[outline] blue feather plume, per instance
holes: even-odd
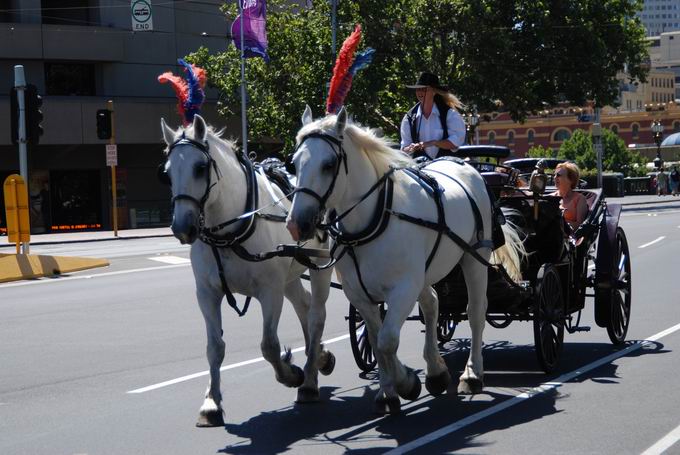
[[[353,76],[360,70],[366,68],[372,61],[375,51],[375,49],[369,47],[365,50],[356,54],[355,59],[349,71]]]
[[[187,97],[184,104],[184,115],[188,121],[192,121],[194,116],[199,113],[205,98],[205,94],[202,86],[205,82],[201,83],[201,75],[195,74],[193,66],[182,59],[178,59],[178,63],[184,67],[186,72],[187,88],[188,90]]]

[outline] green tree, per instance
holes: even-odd
[[[530,158],[539,158],[552,157],[556,155],[555,151],[548,147],[546,148],[540,145],[536,145],[531,147],[527,152],[526,156]]]
[[[627,176],[645,175],[645,159],[637,152],[627,148],[624,141],[611,131],[603,130],[602,142],[603,150],[603,171],[620,172]],[[585,172],[594,171],[597,167],[597,157],[593,143],[592,134],[578,128],[570,138],[564,141],[558,152],[558,157],[573,161]]]
[[[345,105],[358,122],[383,129],[387,135],[397,138],[402,115],[415,103],[413,92],[405,88],[423,69],[430,69],[469,105],[477,105],[480,110],[506,109],[517,120],[549,104],[567,100],[579,104],[592,99],[599,105],[612,104],[618,96],[616,74],[627,62],[630,76],[644,81],[643,61],[647,56],[644,30],[634,14],[642,7],[639,0],[410,0],[363,0],[359,2],[338,2],[338,47],[358,22],[362,24],[365,33],[360,48],[371,46],[377,50],[373,64],[356,77]],[[327,85],[332,71],[329,1],[308,2],[306,8],[285,0],[269,0],[267,33],[271,62],[267,65],[260,59],[247,59],[249,133],[254,142],[277,137],[290,151],[304,105],[309,103],[315,115],[323,115]],[[213,54],[203,48],[189,56],[189,60],[206,68],[210,85],[219,88],[222,114],[226,117],[240,116],[240,73],[238,52],[231,46],[225,53]],[[225,15],[232,20],[237,13],[234,3],[223,6]]]

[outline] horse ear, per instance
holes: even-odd
[[[303,126],[304,126],[312,122],[313,120],[311,108],[307,104],[306,106],[302,116],[302,122]]]
[[[165,123],[164,118],[161,118],[161,127],[164,139],[164,140],[168,146],[174,142],[175,132]]]
[[[196,114],[194,117],[193,125],[194,131],[194,140],[201,142],[205,142],[207,137],[207,126],[204,119],[200,115]]]
[[[337,115],[336,130],[336,134],[341,137],[343,133],[346,126],[347,120],[347,113],[344,107],[343,105]]]

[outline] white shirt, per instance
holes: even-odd
[[[418,131],[420,142],[435,141],[447,139],[457,147],[464,144],[466,135],[465,124],[462,117],[455,108],[449,108],[447,112],[447,116],[446,120],[448,132],[448,138],[442,138],[443,132],[440,119],[440,114],[436,104],[433,104],[432,111],[428,119],[422,115],[421,106],[418,107],[415,117],[416,130]],[[401,123],[401,149],[413,143],[410,126],[407,115],[405,115]],[[426,154],[433,159],[438,155],[439,148],[435,146],[429,146],[425,148]]]

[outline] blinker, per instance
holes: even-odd
[[[168,174],[165,168],[165,163],[160,163],[157,169],[157,176],[160,182],[165,185],[170,186],[171,184],[170,176]]]

